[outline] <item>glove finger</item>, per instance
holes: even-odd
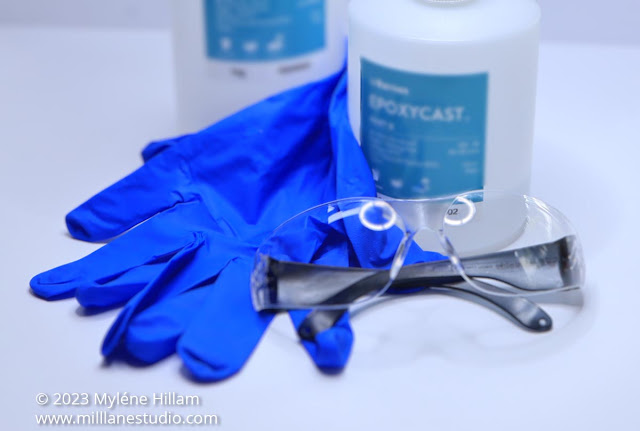
[[[118,276],[112,280],[95,282],[80,286],[76,290],[76,298],[79,304],[86,308],[108,308],[120,306],[125,304],[140,291],[164,269],[165,262],[154,263],[156,262],[133,268]]]
[[[330,328],[315,335],[312,340],[301,340],[304,347],[316,365],[323,371],[329,373],[335,373],[341,371],[346,365],[350,356],[353,344],[353,333],[349,321],[349,313],[345,312],[339,320]],[[290,318],[296,329],[297,330],[308,315],[310,311],[302,310],[289,311]]]
[[[253,309],[249,285],[252,263],[249,259],[236,259],[222,272],[198,313],[178,342],[177,350],[185,366],[197,381],[218,381],[232,376],[242,368],[250,356],[274,317],[273,313],[258,313]]]
[[[92,306],[107,307],[128,299],[140,290],[140,284],[146,285],[169,259],[188,244],[192,237],[184,225],[184,219],[195,220],[199,211],[199,205],[194,202],[175,207],[153,218],[80,260],[63,265],[35,276],[30,282],[30,286],[36,295],[45,299],[54,300],[78,296],[83,306]],[[143,266],[147,268],[136,269]]]
[[[190,333],[181,340],[182,356],[186,366],[199,381],[220,380],[232,375],[241,369],[270,321],[271,315],[264,316],[267,320],[260,318],[257,325],[253,326],[253,339],[250,339],[249,323],[242,328],[237,324],[235,329],[228,326],[234,321],[243,319],[238,311],[240,306],[230,306],[228,293],[220,292],[215,296],[206,288],[198,288],[186,292],[171,300],[162,302],[146,310],[134,319],[129,326],[126,341],[127,351],[140,360],[147,363],[154,363],[174,353],[176,342],[189,326]],[[303,340],[302,344],[318,367],[325,372],[334,373],[343,369],[348,360],[353,342],[353,335],[348,318],[347,312],[333,327],[316,335],[312,341]],[[202,340],[215,340],[217,344],[226,337],[220,337],[220,332],[213,334],[213,328],[226,328],[229,332],[222,333],[228,338],[228,334],[246,333],[243,346],[234,353],[226,351],[232,344],[222,342],[223,349],[217,350],[215,346],[203,347]],[[219,310],[213,311],[213,307],[231,311],[232,315],[206,318],[200,317],[198,323],[192,323],[194,310],[202,309],[207,315],[218,314]],[[295,327],[299,328],[309,311],[291,311],[290,315]],[[216,289],[224,289],[224,285],[235,278],[226,272],[220,276]],[[234,295],[238,304],[247,303],[248,299],[241,300],[241,291],[238,295]],[[244,309],[246,314],[255,315],[255,311]],[[234,342],[238,342],[239,336],[230,335]],[[193,340],[194,349],[189,347],[189,339]],[[204,305],[205,295],[212,295]],[[233,281],[232,289],[239,290]],[[206,330],[212,330],[205,335]]]
[[[202,246],[204,239],[201,234],[196,233],[190,243],[176,254],[167,264],[162,272],[141,291],[132,298],[123,309],[110,329],[103,342],[102,351],[104,356],[110,356],[117,348],[126,330],[128,323],[137,313],[171,293],[171,291],[179,289],[183,286],[180,282],[187,272],[186,269],[193,260],[196,253]]]
[[[102,351],[104,356],[110,356],[121,344],[124,339],[128,327],[132,319],[154,305],[178,296],[199,286],[210,284],[227,265],[231,256],[249,252],[249,248],[242,244],[221,236],[210,235],[206,237],[201,233],[197,232],[192,234],[192,241],[167,262],[161,273],[128,302],[110,329],[103,343]]]
[[[156,141],[150,143],[143,149],[142,154],[142,158],[145,163],[167,150],[191,135],[186,135],[178,137],[164,140]]]
[[[96,195],[69,213],[66,218],[67,227],[71,235],[75,238],[87,241],[99,241],[112,238],[126,231],[141,222],[181,202],[189,201],[191,197],[183,195],[180,190],[187,179],[185,175],[186,168],[174,152],[167,151],[116,183]]]
[[[218,277],[214,280],[208,278],[205,283],[183,292],[178,295],[156,303],[140,313],[129,323],[125,339],[125,346],[128,353],[137,359],[147,363],[154,363],[176,352],[177,339],[184,333],[194,317],[196,310],[209,308],[203,305],[213,286],[219,278],[222,285],[227,284],[228,275]],[[225,300],[220,300],[220,306],[225,306]],[[229,264],[229,267],[235,267],[235,264]]]
[[[130,323],[124,341],[127,352],[132,356],[145,363],[155,363],[174,353],[176,349],[176,344],[179,338],[185,331],[194,316],[194,311],[201,308],[209,292],[209,285],[189,290],[175,297],[157,303],[137,315]]]

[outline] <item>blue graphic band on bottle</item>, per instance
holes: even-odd
[[[326,0],[204,0],[206,45],[208,58],[221,61],[256,62],[282,60],[304,55],[323,49],[326,43]]]
[[[361,107],[362,111],[361,138],[362,147],[374,174],[378,192],[383,195],[396,198],[424,198],[484,188],[484,180],[488,82],[488,75],[484,73],[464,75],[431,75],[407,72],[380,65],[363,58],[361,62]]]

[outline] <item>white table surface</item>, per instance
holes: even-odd
[[[317,371],[298,344],[287,317],[279,316],[240,375],[218,384],[196,384],[184,377],[176,355],[154,366],[138,368],[120,363],[104,365],[98,348],[118,310],[86,317],[74,300],[48,303],[35,298],[28,291],[28,279],[40,271],[80,258],[99,246],[71,240],[65,232],[64,215],[90,196],[140,166],[139,151],[150,140],[174,134],[174,108],[169,34],[158,31],[105,31],[0,27],[0,191],[2,196],[0,266],[2,337],[0,430],[34,430],[36,413],[81,413],[80,409],[36,405],[36,394],[72,392],[148,395],[162,391],[201,396],[203,405],[192,408],[170,407],[173,413],[217,414],[224,430],[282,429],[513,430],[640,430],[640,284],[635,277],[639,266],[638,185],[640,178],[640,48],[587,45],[542,45],[540,67],[539,94],[532,193],[564,211],[574,222],[583,240],[589,272],[584,307],[547,306],[557,319],[554,331],[544,335],[527,334],[496,314],[469,302],[434,296],[394,302],[353,318],[356,341],[348,369],[340,376],[326,376]],[[119,407],[110,412],[118,414],[162,413],[150,407]]]

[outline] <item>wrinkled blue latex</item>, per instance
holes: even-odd
[[[312,206],[342,197],[376,195],[370,171],[347,121],[345,76],[337,75],[323,81],[295,89],[266,100],[198,133],[151,144],[144,151],[145,164],[138,170],[92,198],[68,214],[66,221],[71,236],[86,241],[99,241],[119,236],[89,256],[38,275],[30,281],[34,294],[47,299],[75,298],[85,307],[124,307],[104,339],[102,351],[107,358],[118,353],[148,363],[153,363],[177,351],[188,369],[196,379],[206,381],[223,379],[239,371],[251,354],[273,317],[272,313],[254,311],[250,298],[249,279],[256,248],[271,231],[288,218]],[[340,370],[347,362],[353,339],[347,314],[334,327],[303,343],[315,363],[324,370]],[[291,318],[296,328],[306,316],[307,311],[291,311]]]

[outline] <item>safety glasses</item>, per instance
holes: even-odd
[[[458,285],[492,297],[511,296],[524,297],[581,288],[584,282],[584,263],[578,238],[569,221],[560,212],[537,199],[527,196],[482,190],[428,200],[398,200],[370,198],[355,198],[339,200],[312,208],[290,219],[273,232],[257,251],[251,284],[254,307],[258,310],[299,309],[342,309],[371,300],[388,292]]]

